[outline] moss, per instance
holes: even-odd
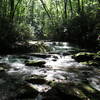
[[[53,87],[57,84],[53,79],[52,81],[48,81],[47,84],[52,87]]]
[[[36,52],[43,53],[48,52],[52,50],[52,48],[48,46],[43,42],[39,42],[35,43],[32,47],[34,52]]]
[[[57,83],[52,81],[52,82],[49,83],[54,85],[50,86],[52,87],[52,89],[48,91],[45,95],[45,98],[51,98],[49,99],[44,99],[47,100],[57,100],[55,99],[60,100],[65,100],[65,98],[67,99],[68,98],[69,99],[70,97],[70,100],[99,100],[100,98],[100,92],[93,88],[91,85],[82,83],[71,83],[73,82],[65,83]],[[64,99],[62,99],[63,97]]]
[[[84,85],[83,88],[90,93],[95,93],[97,91],[94,89],[88,85]]]
[[[100,61],[100,55],[96,55],[95,57],[94,55],[94,60],[99,61]]]
[[[100,91],[98,91],[88,84],[83,84],[79,87],[83,92],[89,99],[90,100],[99,100],[100,96]]]
[[[80,62],[82,62],[87,61],[95,59],[94,58],[95,53],[83,52],[82,52],[75,54],[73,57],[74,59]]]
[[[6,70],[2,67],[0,67],[0,72],[4,72]]]
[[[57,95],[58,98],[66,98],[67,99],[68,98],[69,99],[70,98],[70,100],[89,100],[87,99],[87,96],[85,96],[85,94],[77,87],[77,85],[74,84],[74,83],[66,83],[65,85],[64,83],[56,83],[49,92],[49,90],[47,94],[49,94],[52,95],[52,98],[53,96]],[[52,99],[49,99],[52,100]],[[51,97],[50,97],[51,98]],[[62,100],[62,99],[61,100]]]
[[[82,92],[83,91],[77,88],[73,88],[73,94],[81,98],[82,99],[86,99],[87,98],[86,95]]]
[[[99,66],[100,64],[100,62],[98,61],[93,60],[91,61],[79,62],[82,64],[92,66]]]
[[[99,52],[98,50],[97,55],[100,55],[100,51]]]
[[[73,56],[73,58],[77,61],[82,63],[83,64],[93,66],[99,66],[100,64],[100,51],[97,52],[97,53],[83,52],[78,53]]]
[[[47,62],[43,61],[37,61],[34,60],[30,61],[26,61],[25,64],[27,66],[35,66],[44,67],[44,64]]]

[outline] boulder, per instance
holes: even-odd
[[[95,53],[83,52],[82,52],[75,54],[73,57],[74,59],[80,62],[82,62],[92,60],[94,59]]]
[[[20,87],[20,89],[16,92],[18,93],[16,97],[17,100],[24,100],[28,99],[28,100],[36,98],[36,96],[37,96],[39,92],[29,85],[27,85]]]
[[[43,53],[29,53],[28,55],[37,57],[44,58],[44,59],[52,56],[51,54]]]
[[[57,84],[50,90],[45,94],[44,93],[43,100],[65,100],[66,97],[66,100],[86,100],[87,97],[82,93],[82,91],[73,86],[72,87],[70,83],[70,85],[64,84],[60,84],[62,83],[58,84]]]
[[[44,64],[47,62],[43,61],[38,61],[33,60],[29,61],[25,61],[25,65],[28,66],[35,66],[44,67]]]
[[[26,78],[25,80],[30,83],[35,84],[45,84],[47,82],[44,78],[44,77],[36,75],[32,75],[32,76]]]
[[[47,92],[43,94],[43,99],[41,100],[66,100],[64,99],[69,100],[99,100],[100,96],[100,92],[96,90],[89,85],[85,84],[80,84],[68,83],[64,84],[60,83],[57,83],[52,89]]]

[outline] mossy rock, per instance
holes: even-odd
[[[17,93],[16,99],[19,100],[24,100],[28,99],[28,100],[36,98],[37,94],[38,96],[38,91],[34,89],[34,88],[29,85],[26,84],[26,85],[20,87],[17,91],[18,95]]]
[[[74,59],[80,62],[89,61],[89,60],[93,60],[95,55],[97,54],[93,53],[85,52],[81,52],[76,54],[73,56]]]
[[[53,79],[52,81],[48,81],[47,84],[52,87],[53,87],[57,84],[56,83]]]
[[[5,72],[5,69],[2,67],[0,67],[0,72]]]
[[[77,61],[82,63],[83,64],[93,66],[99,66],[100,64],[100,51],[96,52],[98,53],[93,53],[85,52],[81,52],[74,55],[73,58]]]
[[[92,87],[91,85],[87,84],[82,84],[82,86],[80,88],[83,92],[89,99],[90,100],[99,100],[100,98],[100,91],[97,90]]]
[[[81,62],[82,64],[92,66],[99,66],[100,64],[100,62],[98,61],[92,61],[94,60],[90,61]]]
[[[10,66],[4,63],[0,63],[0,72],[4,72],[10,69]]]
[[[47,82],[44,78],[43,76],[33,75],[31,76],[26,78],[25,80],[30,83],[35,84],[46,84]]]
[[[37,61],[34,60],[30,61],[25,61],[25,65],[28,66],[34,66],[45,67],[45,63],[47,62],[43,61]]]
[[[68,84],[57,83],[56,85],[55,83],[55,86],[45,94],[44,95],[44,99],[42,100],[65,100],[66,97],[66,100],[89,100],[87,98],[82,91],[74,86],[75,85],[70,83]]]
[[[85,84],[84,84],[82,88],[86,90],[87,92],[92,93],[96,93],[96,90],[90,86]]]
[[[34,52],[43,53],[48,52],[52,50],[52,48],[48,46],[43,42],[40,41],[32,45],[32,48]]]
[[[4,63],[0,63],[0,67],[1,67],[6,70],[9,70],[11,68],[8,64]]]
[[[53,56],[51,54],[41,53],[29,53],[28,55],[37,57],[41,58],[45,58],[43,59]]]
[[[100,61],[100,55],[98,55],[94,57],[95,62],[96,61]]]
[[[100,55],[100,51],[99,52],[98,50],[97,55]]]
[[[65,100],[66,97],[66,100],[99,100],[100,96],[100,92],[91,87],[90,85],[82,84],[67,83],[66,84],[58,83],[56,84],[55,85],[55,86],[45,94],[44,95],[44,99],[42,100],[57,100],[55,99],[60,100]]]

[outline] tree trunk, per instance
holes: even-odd
[[[71,16],[73,16],[73,13],[72,2],[73,1],[69,0],[70,7],[71,11]]]
[[[10,20],[13,21],[14,13],[14,2],[15,4],[14,0],[10,0]]]
[[[49,13],[45,3],[44,4],[43,0],[40,0],[44,9],[52,23],[53,24],[54,24],[50,14]]]
[[[81,11],[80,3],[80,0],[78,0],[78,10],[77,11],[79,15]]]
[[[67,0],[64,0],[64,18],[67,19]]]
[[[17,4],[15,6],[15,4],[14,0],[10,0],[10,20],[12,23],[14,18],[15,12],[16,11],[18,4],[23,0],[18,0]]]

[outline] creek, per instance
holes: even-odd
[[[100,69],[95,67],[84,65],[76,61],[72,58],[72,53],[73,55],[76,51],[76,49],[77,47],[72,45],[68,43],[62,42],[45,42],[45,44],[53,48],[52,51],[45,53],[31,53],[16,55],[10,55],[0,56],[0,62],[1,68],[3,65],[1,64],[6,64],[6,66],[10,67],[4,72],[0,72],[0,100],[8,100],[8,98],[16,96],[17,92],[16,91],[19,87],[19,85],[22,85],[26,83],[24,80],[31,76],[38,76],[43,77],[46,81],[50,82],[55,81],[53,82],[64,83],[70,82],[77,83],[85,82],[91,85],[91,86],[99,91],[100,91]],[[52,88],[47,84],[40,84],[34,83],[34,84],[29,82],[30,85],[36,89],[39,93],[37,97],[36,96],[35,100],[42,100],[42,95],[41,97],[40,93],[45,92],[46,92]],[[41,61],[45,61],[45,67],[33,66],[29,66],[25,65],[25,61],[27,60],[34,61],[32,60]],[[29,100],[28,98],[27,100]]]

